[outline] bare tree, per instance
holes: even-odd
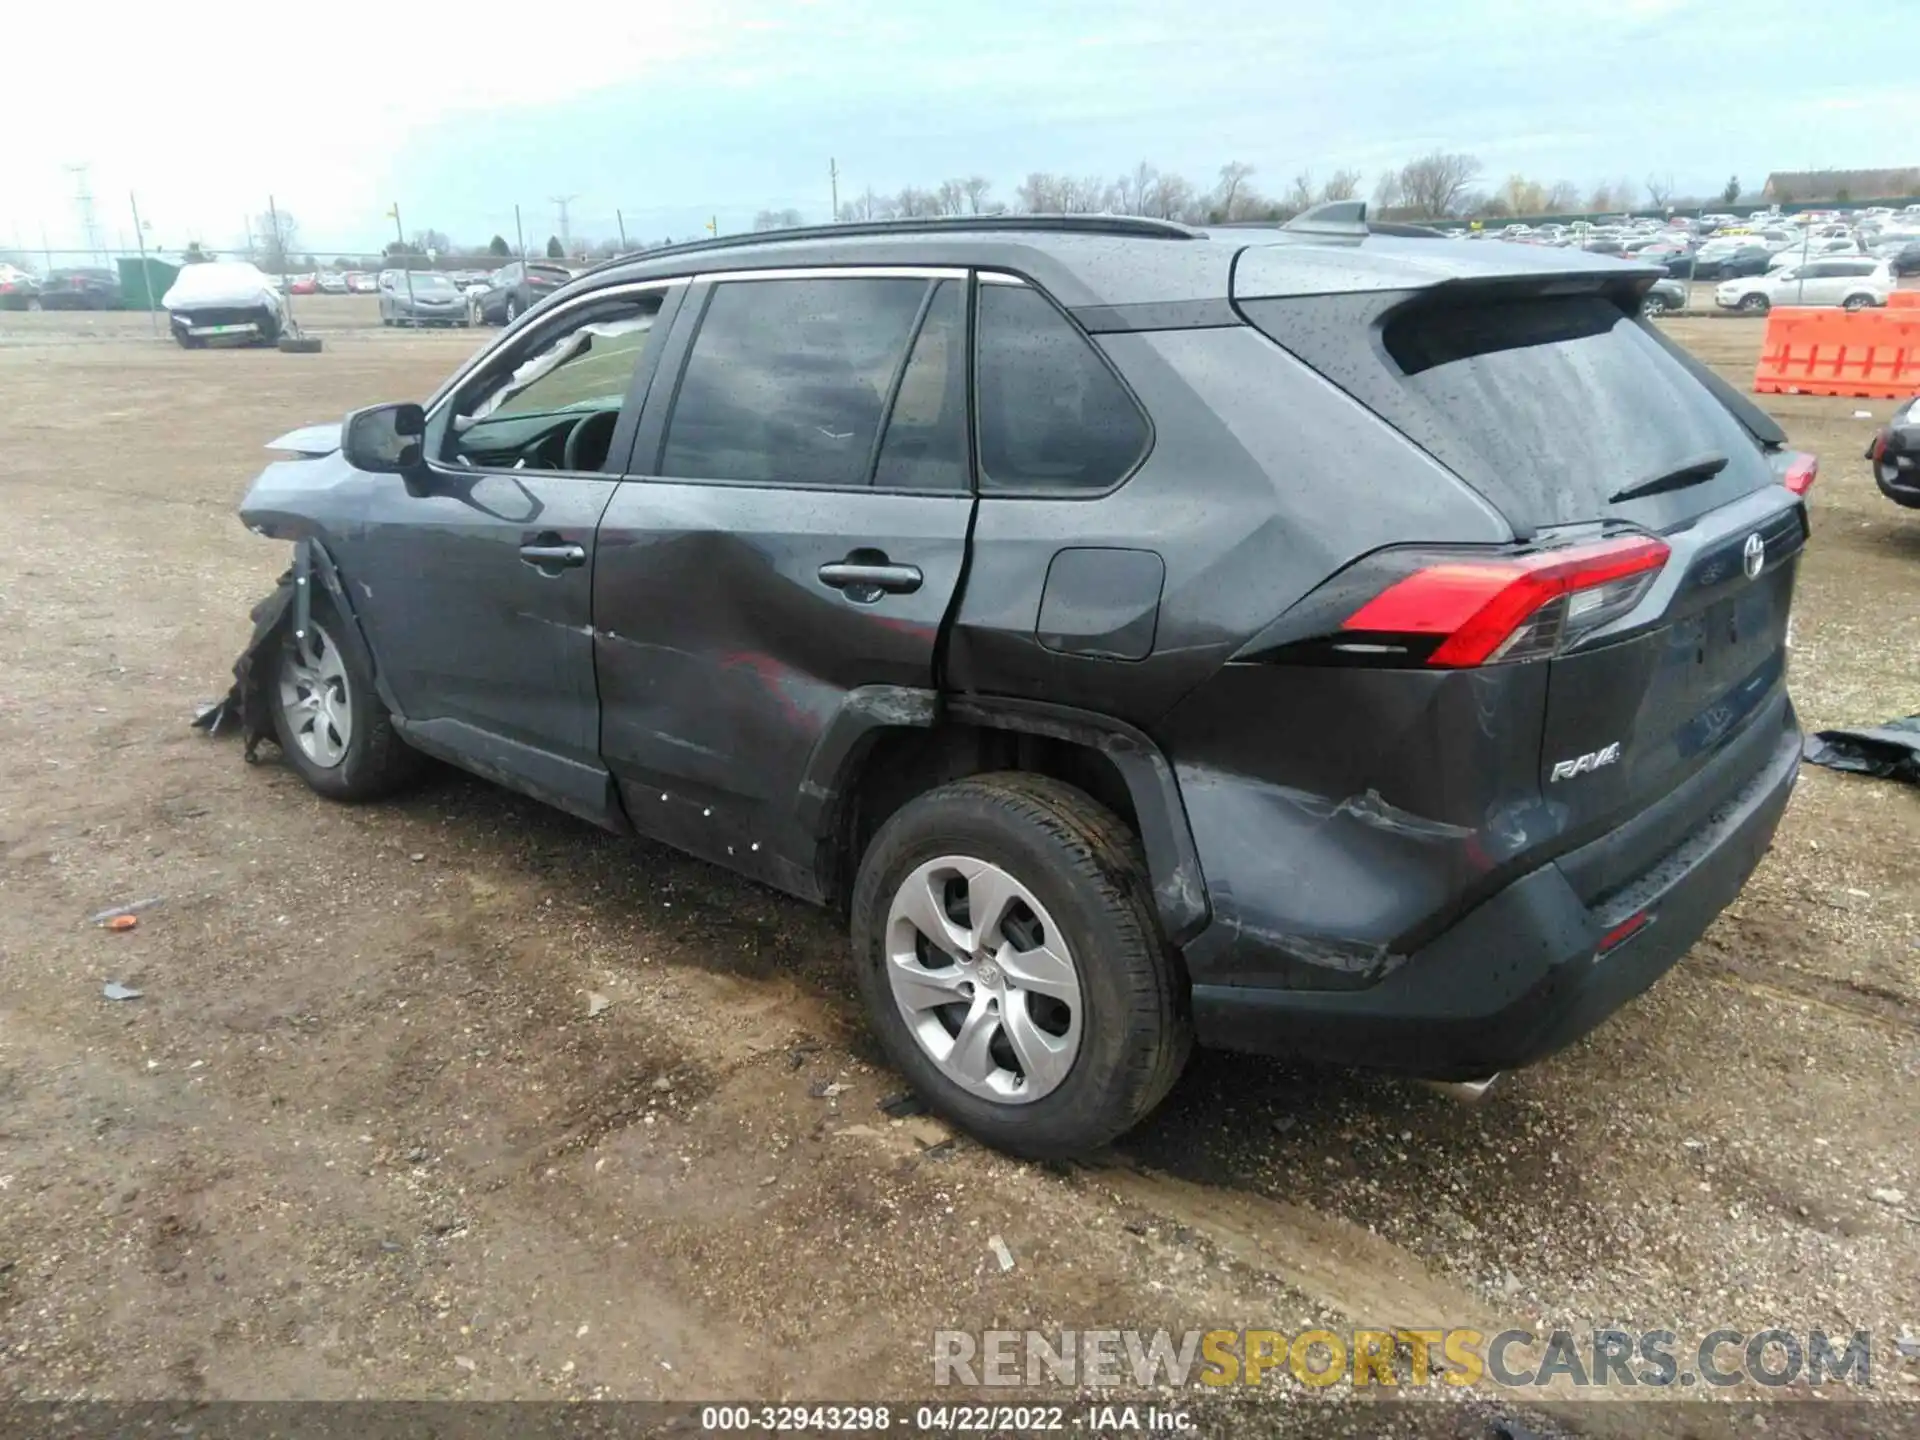
[[[860,222],[894,218],[894,210],[892,201],[877,195],[869,185],[862,194],[842,203],[838,217],[841,222]]]
[[[448,253],[454,248],[450,239],[445,232],[429,228],[416,231],[412,238],[412,244],[418,253],[424,254],[430,251],[438,253]]]
[[[1030,172],[1016,190],[1018,208],[1029,213],[1059,213],[1062,209],[1062,179],[1048,172]]]
[[[1347,169],[1336,170],[1321,189],[1319,198],[1323,201],[1343,201],[1355,198],[1362,178],[1359,172]]]
[[[299,224],[291,213],[283,209],[262,213],[255,218],[254,227],[256,242],[261,251],[261,268],[274,273],[286,273],[299,239]]]
[[[803,224],[803,218],[797,209],[788,208],[779,210],[764,209],[757,212],[752,223],[752,229],[757,232],[798,227]]]
[[[1674,192],[1675,183],[1671,172],[1663,176],[1650,173],[1645,182],[1645,187],[1650,207],[1657,209],[1665,209]]]
[[[975,175],[964,178],[960,183],[968,208],[968,213],[977,214],[988,213],[991,182],[984,176]]]
[[[1222,220],[1242,218],[1241,212],[1246,202],[1247,181],[1254,174],[1254,167],[1234,160],[1220,167],[1214,207]]]
[[[1157,169],[1143,160],[1136,165],[1133,170],[1120,176],[1113,187],[1115,208],[1118,213],[1132,215],[1150,215],[1152,201],[1160,179]]]
[[[967,213],[965,190],[963,181],[955,177],[941,181],[934,192],[939,214],[955,216]]]
[[[1546,210],[1551,213],[1561,214],[1577,211],[1580,207],[1580,195],[1576,186],[1570,181],[1562,180],[1554,183],[1548,191],[1545,200]]]
[[[1311,170],[1303,169],[1294,178],[1282,204],[1284,209],[1296,214],[1309,209],[1315,202],[1315,192]]]
[[[1198,197],[1192,184],[1186,177],[1175,174],[1160,174],[1156,179],[1146,202],[1145,213],[1160,219],[1178,219],[1197,218],[1196,213],[1199,207]]]
[[[1542,214],[1545,210],[1546,193],[1543,185],[1518,173],[1509,176],[1492,198],[1501,202],[1505,214],[1517,216]]]
[[[1470,183],[1480,174],[1481,166],[1477,158],[1465,154],[1436,151],[1404,165],[1398,177],[1402,206],[1419,218],[1443,218],[1460,212]]]
[[[1386,171],[1379,178],[1374,189],[1372,201],[1373,207],[1382,213],[1399,210],[1404,202],[1400,172]]]
[[[935,192],[909,186],[901,190],[893,202],[894,210],[899,218],[924,218],[936,216],[942,213],[939,199]]]

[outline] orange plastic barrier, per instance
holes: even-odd
[[[1779,307],[1770,311],[1754,385],[1757,393],[1902,398],[1920,389],[1920,306],[1853,311],[1806,307]]]
[[[1889,306],[1893,308],[1911,308],[1920,309],[1920,289],[1910,289],[1893,291],[1889,298]]]

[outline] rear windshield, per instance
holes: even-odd
[[[1726,455],[1729,464],[1711,481],[1669,492],[1623,513],[1655,527],[1686,518],[1766,483],[1771,476],[1753,435],[1636,319],[1602,294],[1403,304],[1373,334],[1349,312],[1343,325],[1326,306],[1342,297],[1241,302],[1252,323],[1374,410],[1481,492],[1521,530],[1599,519],[1623,511],[1610,497],[1709,455]]]

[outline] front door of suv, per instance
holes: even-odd
[[[934,688],[936,646],[962,572],[973,505],[967,423],[967,278],[964,271],[890,268],[706,276],[690,288],[639,432],[631,471],[603,518],[593,587],[603,755],[640,830],[802,894],[813,885],[812,838],[795,814],[815,744],[862,686],[866,698]]]
[[[499,348],[434,409],[426,438],[430,469],[419,480],[377,479],[362,532],[346,541],[338,560],[409,739],[590,818],[609,819],[608,787],[598,751],[599,719],[594,670],[592,591],[596,528],[617,486],[651,370],[647,350],[671,287],[629,287],[571,306]]]

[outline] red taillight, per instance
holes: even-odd
[[[1516,557],[1450,561],[1429,565],[1400,580],[1348,616],[1343,631],[1394,635],[1443,637],[1424,662],[1430,666],[1460,669],[1494,661],[1532,659],[1552,654],[1575,635],[1624,613],[1640,600],[1671,552],[1663,541],[1650,537],[1633,537]]]
[[[1818,477],[1818,461],[1815,455],[1802,452],[1796,454],[1787,466],[1781,481],[1792,494],[1804,496]]]
[[[1605,954],[1640,932],[1650,922],[1651,916],[1647,911],[1638,912],[1611,928],[1601,939],[1596,948],[1596,954]]]

